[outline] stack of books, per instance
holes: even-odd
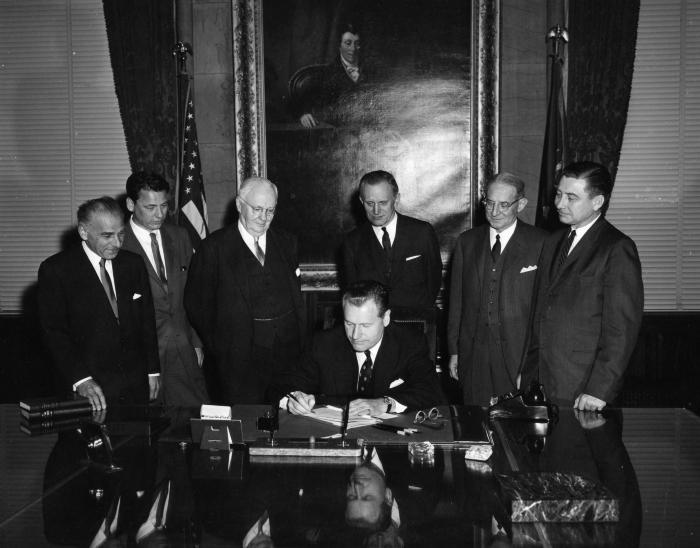
[[[36,398],[19,401],[20,415],[20,430],[30,436],[57,432],[77,428],[91,416],[92,410],[89,400],[85,398],[66,399],[50,398]]]

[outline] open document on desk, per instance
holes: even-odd
[[[311,411],[304,414],[302,416],[336,426],[341,428],[343,421],[343,409],[339,407],[329,405],[316,407]],[[376,418],[368,415],[356,416],[350,416],[348,420],[347,430],[360,427],[369,426],[380,423],[384,420],[390,419],[396,417],[393,414],[385,413]]]

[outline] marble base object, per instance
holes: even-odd
[[[512,475],[499,475],[498,479],[505,499],[511,505],[511,522],[615,522],[619,520],[619,503],[610,491],[598,482],[575,474],[565,473],[517,473]]]

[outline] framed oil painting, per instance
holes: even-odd
[[[443,259],[447,262],[457,236],[471,225],[471,210],[481,182],[497,170],[496,159],[498,94],[498,2],[480,0],[283,0],[234,0],[234,57],[238,179],[262,173],[276,183],[280,192],[274,224],[299,236],[299,253],[306,287],[334,288],[337,259],[344,234],[365,220],[357,191],[362,174],[379,168],[394,174],[401,193],[399,212],[431,222],[439,236]]]

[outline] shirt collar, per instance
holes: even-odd
[[[98,268],[100,262],[102,258],[88,247],[85,241],[82,241],[82,247],[88,258],[93,267]],[[107,258],[106,263],[110,263],[112,261]]]
[[[251,249],[255,254],[255,238],[247,231],[239,219],[238,224],[238,229],[241,236],[244,242],[250,250]],[[263,251],[266,252],[266,240],[267,230],[263,235],[258,238],[258,243]]]
[[[496,237],[497,233],[500,237],[501,247],[501,252],[503,252],[508,242],[514,234],[517,224],[518,220],[516,219],[510,226],[499,233],[491,226],[489,230],[490,241],[490,245],[492,248],[496,241]]]
[[[356,64],[352,64],[347,61],[343,58],[342,54],[339,54],[339,55],[341,62],[345,68],[346,69],[351,68],[359,70],[359,66]]]
[[[383,340],[383,334],[381,339],[373,346],[369,350],[373,365],[375,363],[377,354]],[[360,352],[355,352],[358,359],[358,363],[363,363],[366,357],[365,354],[365,350]]]
[[[398,213],[395,211],[391,220],[383,227],[379,227],[372,225],[373,231],[381,244],[383,233],[382,228],[386,228],[388,235],[389,233],[390,240],[393,246],[394,242],[397,228]]]
[[[155,233],[158,237],[160,234],[160,230],[150,231],[140,225],[134,221],[133,214],[129,221],[130,225],[135,236],[140,240],[149,240],[151,232]]]

